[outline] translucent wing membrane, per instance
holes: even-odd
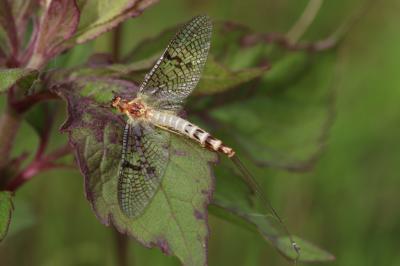
[[[165,132],[160,133],[154,129],[151,125],[144,122],[139,122],[128,120],[124,131],[122,156],[119,175],[118,186],[118,200],[122,211],[129,217],[136,217],[140,215],[156,193],[161,181],[168,163],[169,155],[168,151],[169,139],[169,133]]]
[[[206,16],[197,16],[190,21],[181,29],[170,43],[163,54],[149,73],[141,85],[139,94],[145,95],[145,98],[150,105],[157,109],[174,110],[176,111],[180,109],[183,101],[193,90],[197,84],[206,61],[210,45],[212,26],[210,19]]]

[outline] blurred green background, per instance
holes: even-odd
[[[400,0],[377,1],[347,0],[324,1],[314,21],[301,40],[314,41],[328,37],[348,19],[359,14],[336,49],[336,65],[332,85],[335,91],[335,117],[324,152],[312,170],[306,173],[296,173],[279,170],[268,170],[268,191],[273,202],[293,233],[311,241],[334,254],[337,259],[329,265],[400,265],[400,238],[399,178],[400,166],[400,77],[398,73],[400,69]],[[77,170],[50,171],[39,175],[17,192],[15,213],[7,239],[0,244],[1,265],[116,265],[115,236],[112,229],[105,227],[99,223],[84,196],[82,177]],[[287,32],[299,17],[309,1],[303,0],[245,0],[164,0],[144,12],[142,16],[128,21],[123,25],[122,32],[123,40],[122,53],[126,53],[139,42],[200,13],[206,13],[215,20],[230,20],[240,22],[259,32]],[[291,265],[258,235],[210,215],[209,265]],[[164,255],[158,250],[145,249],[133,240],[129,240],[129,265],[179,265],[178,259]],[[19,134],[14,154],[36,146],[37,141],[33,130],[25,123]],[[112,33],[108,33],[95,41],[75,49],[82,51],[110,52]],[[55,132],[52,141],[55,145],[65,142],[66,136]],[[72,56],[67,64],[73,65],[83,61],[82,56]],[[59,112],[57,127],[61,124],[66,114]]]

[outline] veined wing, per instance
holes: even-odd
[[[184,99],[193,91],[199,80],[206,61],[210,45],[212,26],[210,19],[206,16],[197,16],[190,21],[177,33],[153,68],[146,76],[140,87],[139,96],[143,95],[147,102],[155,108],[160,109],[172,110],[176,111],[180,109]]]
[[[169,143],[169,133],[156,131],[149,123],[128,120],[124,131],[123,140],[123,146],[118,183],[118,199],[119,205],[124,214],[131,218],[136,217],[141,214],[154,196],[159,186],[166,169],[168,163],[169,155],[168,149]]]

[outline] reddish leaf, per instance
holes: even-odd
[[[43,65],[48,60],[68,47],[65,46],[65,41],[71,38],[74,34],[78,26],[80,13],[75,0],[52,0],[47,4],[39,26],[39,32],[34,47],[34,51],[29,66],[33,68],[37,68]]]
[[[70,46],[77,44],[82,43],[95,38],[101,34],[112,29],[125,20],[129,18],[138,16],[147,8],[159,0],[116,0],[112,1],[106,0],[91,1],[87,0],[78,0],[79,9],[81,10],[81,22],[80,20],[78,31],[74,38],[69,43]]]
[[[35,0],[9,0],[11,5],[12,12],[14,19],[17,32],[19,40],[23,40],[24,36],[25,38],[26,28],[30,17],[31,17],[33,12],[35,11],[39,4],[39,1]]]

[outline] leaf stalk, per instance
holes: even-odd
[[[17,112],[9,105],[7,105],[4,111],[0,117],[0,169],[4,168],[10,159],[12,149],[18,130],[20,126],[21,119],[21,115]],[[1,179],[1,174],[0,177]]]

